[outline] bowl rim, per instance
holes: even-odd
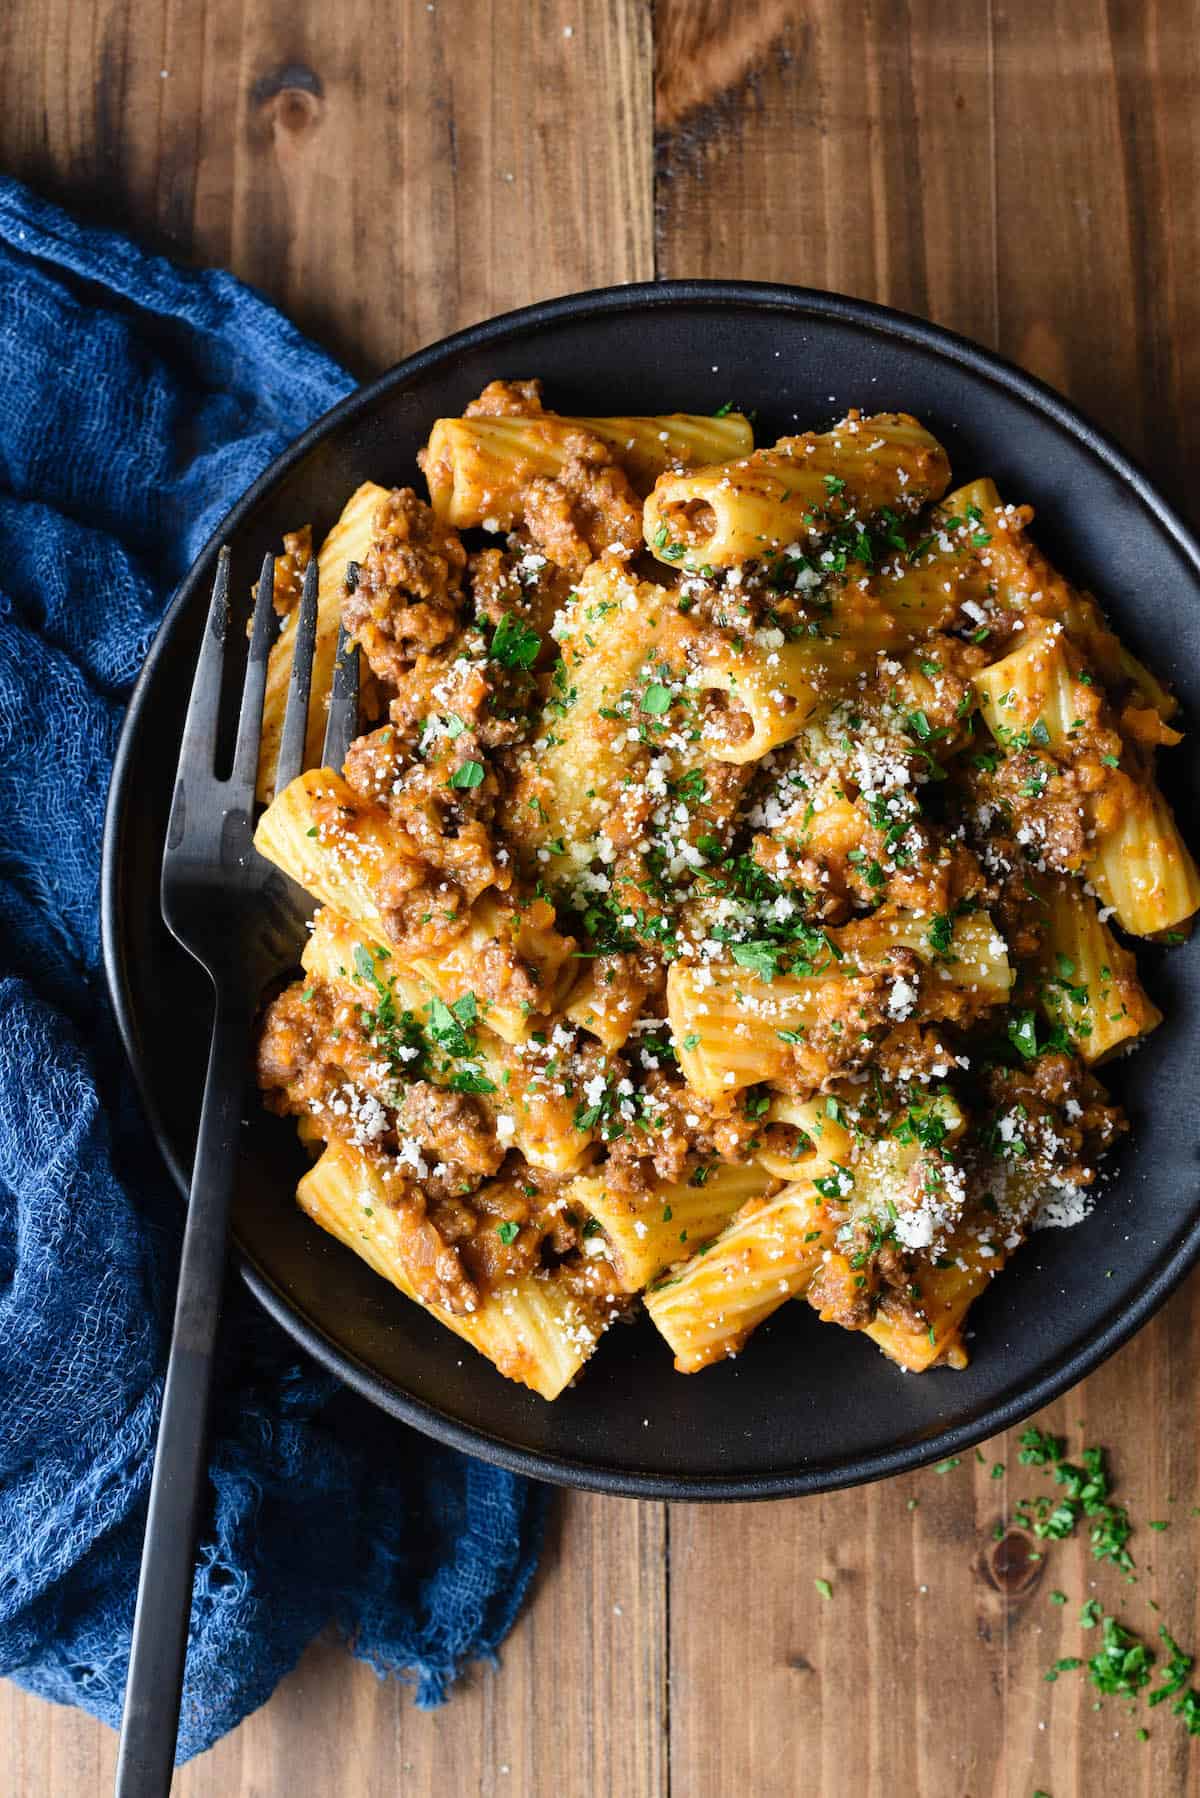
[[[179,615],[190,603],[221,543],[235,535],[263,497],[332,432],[408,381],[455,356],[544,326],[648,308],[747,306],[842,324],[920,348],[991,382],[1047,418],[1100,461],[1143,504],[1190,564],[1200,590],[1200,541],[1137,463],[1114,440],[1051,387],[1000,355],[945,327],[880,304],[825,290],[746,280],[679,279],[599,287],[542,301],[472,324],[411,354],[322,414],[264,469],[213,530],[165,609],[127,705],[113,761],[102,836],[100,913],[102,957],[109,996],[126,1060],[157,1148],[186,1203],[191,1171],[175,1155],[139,1050],[131,991],[126,976],[120,921],[123,831],[128,801],[127,776],[145,704]],[[872,1483],[973,1447],[1025,1418],[1068,1391],[1124,1345],[1158,1310],[1200,1257],[1200,1212],[1127,1309],[1032,1383],[988,1406],[981,1416],[896,1447],[857,1456],[832,1470],[792,1466],[770,1474],[695,1474],[666,1477],[630,1467],[616,1469],[549,1452],[535,1451],[444,1414],[433,1405],[397,1388],[301,1313],[273,1277],[233,1237],[232,1252],[242,1278],[261,1305],[299,1346],[359,1394],[438,1441],[519,1474],[569,1487],[628,1497],[676,1500],[757,1500],[796,1496]]]

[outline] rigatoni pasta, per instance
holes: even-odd
[[[658,417],[562,417],[550,415],[440,419],[434,425],[421,460],[433,508],[441,519],[459,529],[509,530],[524,517],[524,495],[532,478],[556,478],[588,437],[599,440],[629,474],[636,489],[646,491],[669,466],[718,462],[748,452],[753,442],[750,423],[742,414],[731,412],[721,417],[681,414]]]
[[[982,477],[951,491],[947,453],[914,417],[884,412],[756,448],[743,414],[579,417],[547,412],[537,382],[494,381],[459,419],[437,420],[420,461],[431,494],[362,486],[320,549],[319,640],[330,650],[340,622],[359,646],[376,726],[353,742],[342,769],[309,768],[263,811],[256,845],[318,903],[296,981],[266,1009],[257,1054],[263,1096],[317,1157],[297,1196],[313,1220],[495,1365],[549,1400],[574,1380],[608,1324],[641,1304],[683,1373],[738,1355],[757,1326],[798,1299],[813,1318],[864,1336],[907,1371],[964,1366],[966,1314],[1033,1229],[1086,1217],[1104,1155],[1127,1126],[1094,1072],[1156,1027],[1161,1017],[1122,933],[1171,941],[1200,907],[1200,878],[1156,781],[1156,755],[1178,740],[1174,699],[1112,632],[1097,601],[1053,570],[1028,533],[1033,516]],[[284,623],[272,662],[267,726],[277,731],[296,590],[312,541],[298,530],[276,565]]]
[[[774,447],[690,472],[661,476],[645,504],[646,543],[659,559],[691,569],[733,567],[776,554],[792,543],[822,553],[840,518],[868,517],[885,511],[907,516],[946,491],[950,468],[944,449],[915,419],[903,414],[851,415],[828,432],[780,440]],[[831,498],[841,502],[831,517]]]

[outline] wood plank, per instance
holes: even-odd
[[[1140,1574],[1136,1587],[1092,1559],[1085,1540],[1040,1544],[1010,1523],[1014,1501],[1052,1489],[1045,1475],[1018,1464],[1018,1430],[1000,1437],[941,1476],[931,1471],[819,1499],[723,1509],[673,1506],[670,1515],[672,1784],[693,1798],[719,1798],[738,1790],[779,1798],[807,1789],[828,1798],[883,1798],[900,1790],[940,1798],[1027,1798],[1034,1790],[1083,1798],[1116,1791],[1152,1798],[1200,1791],[1200,1757],[1167,1707],[1134,1715],[1111,1699],[1097,1715],[1092,1691],[1078,1671],[1047,1684],[1044,1674],[1060,1656],[1088,1656],[1099,1648],[1098,1631],[1079,1628],[1079,1604],[1092,1596],[1153,1642],[1161,1621],[1188,1647],[1200,1641],[1195,1575],[1197,1464],[1196,1398],[1190,1374],[1198,1344],[1196,1300],[1185,1291],[1115,1360],[1035,1421],[1067,1438],[1075,1453],[1085,1441],[1111,1444],[1118,1496],[1140,1523],[1132,1543]],[[1162,1535],[1145,1528],[1151,1518],[1171,1523]],[[832,1599],[819,1595],[816,1578],[831,1582]]]
[[[1000,283],[999,338],[1005,351],[1065,391],[1151,466],[1158,479],[1176,488],[1198,441],[1192,397],[1200,371],[1196,341],[1200,146],[1191,104],[1198,72],[1197,11],[1188,1],[1147,7],[1128,0],[1056,0],[1050,5],[998,9],[995,40],[996,208],[999,264],[1018,273]]]
[[[911,31],[885,0],[855,8],[819,0],[802,8],[782,0],[662,0],[656,11],[656,249],[660,276],[754,277],[849,292],[921,313],[975,335],[990,337],[996,328],[991,197],[991,99],[988,50],[976,9],[948,0],[928,0],[912,8]]]
[[[570,1494],[558,1505],[532,1597],[502,1651],[499,1668],[475,1667],[444,1709],[417,1711],[409,1687],[381,1679],[330,1636],[317,1641],[267,1705],[176,1777],[176,1798],[230,1798],[231,1793],[353,1794],[353,1798],[391,1798],[400,1787],[412,1798],[440,1798],[447,1790],[473,1798],[666,1798],[665,1507]],[[49,1706],[0,1681],[0,1763],[15,1792],[38,1798],[68,1793],[97,1798],[111,1788],[117,1743],[114,1734],[79,1712]]]
[[[653,275],[649,0],[529,0],[408,0],[382,7],[373,0],[299,10],[285,0],[216,0],[202,8],[168,0],[15,0],[0,20],[8,105],[0,126],[0,164],[94,219],[127,229],[185,259],[231,266],[358,372],[376,372],[413,348],[497,311],[574,289]]]

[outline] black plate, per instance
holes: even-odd
[[[832,418],[848,405],[916,412],[949,448],[956,481],[991,473],[1006,496],[1036,505],[1038,542],[1073,575],[1099,592],[1129,644],[1173,683],[1192,713],[1200,700],[1200,548],[1129,460],[1050,390],[977,347],[915,319],[832,295],[755,284],[683,282],[609,290],[549,302],[471,329],[416,355],[327,414],[273,465],[234,509],[181,588],[156,640],[130,706],[112,781],[104,848],[103,927],[107,971],[118,1018],[157,1141],[185,1192],[201,1088],[210,1004],[204,979],[163,930],[158,907],[159,860],[183,710],[218,542],[234,545],[234,590],[247,589],[266,549],[306,519],[320,537],[359,481],[413,482],[415,454],[436,416],[457,413],[490,377],[540,375],[561,412],[712,411],[728,400],[759,409],[758,441]],[[864,1482],[960,1450],[1027,1415],[1088,1373],[1152,1314],[1200,1253],[1196,1075],[1200,1062],[1200,946],[1144,952],[1145,976],[1167,1019],[1142,1052],[1116,1069],[1111,1082],[1132,1113],[1136,1133],[1092,1217],[1075,1231],[1039,1233],[974,1309],[971,1368],[907,1378],[865,1341],[821,1325],[805,1305],[786,1305],[736,1360],[685,1379],[646,1320],[610,1331],[577,1386],[552,1406],[512,1384],[305,1219],[291,1197],[302,1163],[291,1130],[249,1105],[236,1231],[244,1278],[268,1310],[305,1348],[386,1409],[453,1445],[546,1479],[614,1492],[687,1498],[788,1495]],[[1163,758],[1168,788],[1183,818],[1196,816],[1197,752],[1188,744]]]

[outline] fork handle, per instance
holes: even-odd
[[[171,1786],[191,1607],[197,1527],[206,1472],[206,1427],[227,1260],[229,1226],[252,1009],[242,995],[229,999],[218,996],[184,1235],[169,1359],[165,1381],[136,1604],[115,1782],[115,1798],[165,1798]]]

